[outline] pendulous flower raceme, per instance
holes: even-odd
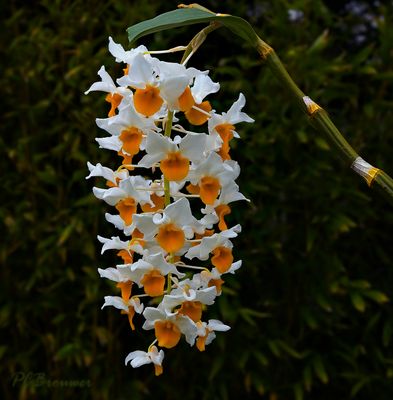
[[[134,316],[139,313],[144,319],[143,330],[154,330],[155,339],[146,351],[132,351],[126,358],[125,363],[135,367],[150,363],[154,364],[156,376],[162,374],[163,348],[169,349],[175,347],[183,336],[190,345],[203,352],[216,336],[215,332],[229,330],[228,326],[217,320],[203,320],[206,307],[214,303],[221,290],[226,274],[233,274],[241,265],[241,261],[234,261],[232,241],[241,230],[240,225],[228,227],[225,217],[231,213],[231,202],[247,199],[240,192],[235,180],[240,172],[239,164],[230,157],[230,140],[239,137],[235,130],[235,124],[254,121],[242,111],[246,101],[242,93],[226,113],[218,114],[205,97],[219,90],[219,84],[212,81],[207,72],[189,68],[183,63],[164,62],[156,58],[143,45],[127,51],[109,37],[109,50],[117,62],[124,63],[124,75],[114,81],[102,66],[98,72],[101,80],[94,83],[86,93],[93,91],[107,92],[105,100],[110,104],[108,118],[96,118],[97,125],[107,133],[105,137],[96,138],[100,148],[111,150],[121,157],[121,164],[116,170],[97,164],[87,163],[90,173],[86,178],[101,177],[106,188],[93,187],[93,194],[114,209],[104,217],[121,232],[122,237],[98,238],[102,245],[102,252],[116,249],[119,260],[115,267],[98,270],[100,276],[115,282],[120,296],[105,296],[104,306],[112,306],[127,315],[131,329],[135,331]],[[200,218],[194,216],[192,210],[196,210]]]

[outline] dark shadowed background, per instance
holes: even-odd
[[[137,369],[123,366],[125,357],[132,350],[145,348],[152,341],[152,333],[140,329],[130,332],[127,318],[111,307],[100,311],[104,296],[118,294],[112,283],[99,278],[97,269],[114,266],[113,254],[101,257],[96,234],[108,237],[119,233],[103,219],[107,207],[91,195],[92,181],[85,181],[87,161],[113,166],[117,161],[111,152],[99,151],[94,138],[100,135],[93,119],[105,116],[108,106],[102,93],[82,94],[97,78],[96,73],[103,63],[114,77],[121,70],[107,50],[108,36],[128,47],[126,27],[175,8],[177,2],[149,1],[11,1],[1,3],[1,126],[0,159],[2,192],[0,210],[1,242],[0,375],[2,399],[182,399],[367,399],[390,400],[393,395],[393,307],[392,207],[341,162],[320,133],[313,129],[260,60],[257,53],[223,28],[211,34],[189,66],[211,70],[212,78],[221,82],[221,91],[210,99],[216,109],[225,112],[242,91],[248,100],[245,110],[257,122],[237,126],[242,139],[235,142],[232,155],[243,167],[238,183],[252,204],[234,203],[230,224],[241,223],[244,231],[235,242],[235,257],[244,261],[240,272],[226,281],[224,293],[209,311],[208,318],[218,318],[232,326],[202,353],[184,343],[166,353],[163,376],[155,377],[151,365]],[[248,19],[261,37],[273,46],[302,90],[329,111],[331,117],[364,159],[393,174],[393,30],[391,1],[209,1],[202,4],[218,12],[229,13]],[[186,44],[201,27],[194,26],[158,33],[139,41],[154,50]]]

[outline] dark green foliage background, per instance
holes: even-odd
[[[124,358],[131,350],[145,348],[152,339],[152,332],[130,332],[127,319],[111,308],[100,310],[104,295],[117,293],[114,286],[97,275],[97,267],[113,267],[114,255],[100,256],[96,235],[110,236],[118,233],[104,221],[105,205],[91,195],[92,181],[85,182],[87,160],[114,167],[116,161],[111,152],[99,151],[93,138],[100,135],[93,119],[106,116],[107,106],[101,93],[82,94],[96,79],[96,72],[103,63],[114,77],[121,71],[107,50],[108,35],[127,47],[126,27],[175,8],[176,2],[147,1],[2,1],[1,61],[2,106],[0,156],[2,191],[0,211],[1,241],[0,371],[2,399],[150,399],[284,399],[391,399],[393,395],[392,305],[388,298],[393,298],[392,228],[393,210],[387,201],[371,190],[339,160],[323,138],[307,122],[251,48],[223,29],[213,33],[193,60],[192,66],[211,70],[212,76],[222,84],[220,93],[211,97],[215,109],[225,112],[241,90],[248,100],[246,110],[257,122],[239,127],[242,139],[234,143],[233,156],[241,165],[240,189],[252,200],[251,205],[236,202],[230,222],[243,224],[243,233],[236,241],[236,257],[244,260],[241,272],[227,280],[224,294],[209,311],[208,317],[221,319],[233,327],[201,353],[185,344],[166,352],[163,376],[155,378],[151,366],[135,369],[124,367]],[[374,28],[367,29],[363,43],[355,42],[354,30],[367,16],[345,12],[343,3],[317,0],[240,2],[231,0],[222,3],[217,0],[202,3],[212,9],[245,17],[276,50],[301,88],[330,112],[331,117],[364,159],[393,174],[393,50],[392,2],[382,1],[367,10],[380,18]],[[198,30],[197,26],[159,33],[143,41],[153,50],[187,43]],[[22,384],[14,380],[17,373],[44,374],[49,381],[90,380],[90,388],[58,388],[39,385],[34,377]],[[303,10],[302,21],[288,22],[288,7]]]

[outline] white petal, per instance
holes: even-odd
[[[219,83],[214,83],[208,75],[203,74],[196,76],[193,86],[191,90],[195,101],[199,105],[207,95],[212,93],[216,93],[220,88]]]
[[[192,161],[195,162],[201,161],[203,158],[203,153],[205,149],[206,143],[207,135],[203,134],[204,133],[198,134],[193,134],[189,133],[183,138],[179,147],[183,155]]]
[[[118,309],[124,310],[128,312],[128,307],[125,303],[121,297],[115,296],[105,296],[105,302],[103,306],[101,307],[103,308],[107,306],[112,306]]]
[[[147,353],[143,351],[138,351],[140,350],[129,353],[125,360],[125,365],[127,365],[131,360],[131,363],[132,367],[136,368],[142,365],[148,364],[151,363],[151,360]]]
[[[244,95],[240,92],[238,100],[234,103],[228,111],[226,115],[227,119],[230,124],[236,124],[240,122],[246,122],[251,123],[255,121],[245,113],[241,111],[244,106],[246,102]]]

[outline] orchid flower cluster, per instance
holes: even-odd
[[[247,200],[240,192],[235,180],[241,172],[238,163],[230,158],[230,139],[240,137],[235,130],[235,123],[254,121],[241,110],[246,102],[242,94],[226,113],[217,114],[205,96],[217,92],[220,86],[209,77],[208,72],[186,67],[187,60],[182,63],[165,62],[155,58],[143,45],[127,51],[109,37],[109,50],[118,63],[124,63],[124,75],[114,81],[102,66],[98,72],[101,80],[95,83],[85,92],[98,91],[106,92],[106,101],[111,104],[107,118],[96,118],[97,125],[106,132],[106,137],[96,138],[100,148],[111,150],[121,157],[122,163],[115,171],[103,165],[87,163],[90,173],[87,178],[100,177],[106,180],[106,188],[93,187],[94,195],[116,209],[113,213],[105,213],[106,220],[122,232],[122,237],[98,238],[102,245],[102,253],[108,250],[117,250],[119,261],[115,268],[98,269],[100,276],[115,282],[120,290],[119,296],[106,296],[103,307],[112,306],[127,315],[131,329],[135,331],[134,314],[140,314],[144,317],[143,330],[154,330],[155,339],[146,351],[133,351],[125,358],[125,363],[135,367],[150,363],[154,364],[156,376],[162,373],[163,350],[175,347],[183,335],[187,342],[201,351],[215,338],[215,331],[226,331],[231,328],[217,319],[202,320],[203,311],[221,294],[225,274],[233,274],[241,265],[241,260],[234,262],[232,240],[241,230],[240,224],[228,228],[225,218],[231,212],[230,203],[240,200]],[[187,121],[195,131],[204,126],[205,132],[190,131],[182,126]],[[200,210],[198,218],[193,215],[192,210]]]

